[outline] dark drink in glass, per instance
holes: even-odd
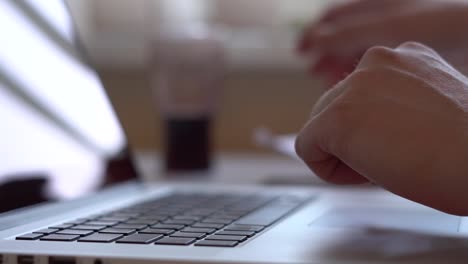
[[[225,68],[224,51],[222,41],[210,32],[201,30],[197,28],[194,32],[190,31],[182,32],[171,32],[163,34],[154,44],[155,52],[153,57],[152,80],[153,91],[164,121],[164,136],[163,140],[164,146],[165,168],[170,176],[182,173],[198,172],[210,169],[210,165],[212,149],[211,140],[211,127],[219,101],[220,93],[225,74]]]
[[[211,121],[209,117],[202,117],[194,119],[186,118],[166,118],[165,121],[165,165],[167,171],[193,171],[206,170],[210,168],[211,146],[211,132],[210,125]]]

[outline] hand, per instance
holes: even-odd
[[[311,120],[305,125],[296,142],[296,151],[313,171],[324,180],[338,184],[352,184],[370,181],[400,196],[452,214],[468,215],[468,126],[468,79],[443,60],[434,50],[417,43],[406,43],[395,49],[375,47],[366,52],[355,71],[344,80],[323,95],[313,109]]]
[[[311,66],[311,71],[325,77],[333,82],[351,72],[359,59],[366,50],[372,46],[379,45],[390,47],[395,47],[401,43],[408,41],[416,41],[421,42],[432,47],[440,53],[459,69],[468,70],[468,36],[465,29],[468,24],[468,2],[460,0],[354,0],[330,9],[318,22],[313,24],[305,31],[299,45],[299,50],[308,56],[312,54],[319,56],[318,63]]]

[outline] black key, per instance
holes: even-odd
[[[35,240],[39,238],[44,236],[44,234],[32,233],[28,233],[30,234],[26,234],[19,236],[16,237],[16,240]]]
[[[177,216],[173,217],[174,219],[183,220],[191,220],[198,221],[202,218],[197,216],[184,215],[180,215],[182,216]]]
[[[162,223],[164,224],[168,224],[185,225],[190,225],[194,223],[196,221],[192,220],[175,219],[170,219],[172,220],[167,220]]]
[[[209,212],[190,212],[191,215],[200,217],[202,218],[210,215],[214,212],[211,211]]]
[[[86,225],[101,226],[107,226],[107,227],[118,224],[118,222],[114,221],[90,221],[85,223]]]
[[[248,231],[220,231],[215,234],[217,235],[231,235],[242,236],[246,236],[250,237],[256,234],[254,233],[256,232]]]
[[[168,219],[168,217],[166,216],[142,216],[135,219],[136,220],[142,220],[159,221],[163,221]]]
[[[102,217],[97,220],[102,221],[112,221],[121,222],[126,221],[132,218],[128,217],[129,216],[108,216],[106,217]]]
[[[81,218],[79,219],[78,219],[64,223],[64,224],[79,225],[84,223],[90,220],[90,219],[85,218]]]
[[[105,243],[109,243],[114,241],[124,236],[120,234],[108,234],[96,233],[89,236],[83,237],[79,239],[78,238],[78,242],[92,242]]]
[[[218,224],[229,224],[233,222],[233,220],[227,219],[221,219],[207,218],[202,221],[203,223]]]
[[[175,231],[171,229],[160,229],[146,228],[148,229],[144,229],[139,232],[140,233],[159,234],[168,235],[174,233]]]
[[[248,237],[244,236],[240,236],[226,235],[211,235],[204,239],[207,240],[215,240],[232,241],[243,241]]]
[[[83,225],[77,225],[70,228],[72,229],[83,230],[87,230],[98,231],[106,228],[106,226],[99,226]]]
[[[231,225],[224,228],[226,229],[224,230],[229,231],[244,231],[259,232],[265,228],[262,226],[258,226],[240,225]]]
[[[194,238],[198,239],[203,237],[206,235],[203,233],[195,233],[181,232],[177,232],[175,233],[170,235],[170,237],[181,237]]]
[[[136,229],[125,229],[109,228],[105,228],[107,229],[100,230],[99,233],[117,234],[129,235],[135,233],[136,231]]]
[[[143,229],[147,227],[147,225],[137,224],[120,224],[113,226],[113,228],[122,229],[120,228],[125,229],[136,229],[138,230]]]
[[[193,245],[196,246],[203,246],[220,247],[234,247],[240,242],[234,241],[230,241],[212,240],[202,240],[204,241],[200,241]]]
[[[224,227],[226,225],[222,224],[217,224],[201,223],[196,223],[192,225],[192,227],[203,228],[209,228],[220,229]]]
[[[287,214],[297,207],[300,203],[283,202],[274,202],[251,213],[243,217],[236,222],[236,224],[243,225],[264,226],[268,226]]]
[[[115,243],[121,243],[140,244],[148,244],[153,242],[163,237],[163,235],[157,234],[147,234],[137,233],[139,234],[134,234],[120,239]]]
[[[185,227],[184,226],[184,225],[165,224],[158,224],[151,226],[151,228],[160,229],[170,229],[179,230]]]
[[[147,219],[149,220],[140,219],[136,219],[134,220],[129,220],[124,222],[124,224],[129,224],[146,225],[153,225],[158,223],[160,221],[151,220]]]
[[[58,225],[49,227],[49,228],[54,229],[65,229],[69,228],[73,226],[72,224],[60,224],[62,225]]]
[[[53,229],[47,228],[48,229],[43,229],[32,232],[34,233],[47,234],[51,234],[56,232],[58,231],[57,229]]]
[[[84,236],[92,234],[94,232],[91,230],[80,230],[67,229],[63,230],[59,230],[56,234],[67,235],[75,235]]]
[[[79,238],[81,236],[77,235],[67,235],[52,234],[43,237],[39,239],[45,241],[62,241],[66,242],[73,241]]]
[[[193,243],[196,239],[192,238],[173,237],[172,237],[165,237],[161,239],[155,242],[157,243],[154,244],[163,245],[189,245]]]
[[[235,216],[219,215],[211,215],[209,219],[217,219],[228,220],[232,222],[232,221],[236,220],[241,216]]]
[[[209,234],[213,233],[217,230],[216,229],[208,228],[198,228],[188,227],[183,229],[182,228],[181,232],[200,233],[202,233]]]

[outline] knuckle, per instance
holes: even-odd
[[[402,51],[407,51],[405,52],[410,53],[413,55],[421,55],[421,57],[423,57],[433,59],[438,59],[439,57],[438,53],[436,51],[429,47],[425,45],[418,42],[411,41],[401,44],[397,49],[397,50]]]
[[[400,65],[403,58],[400,52],[390,48],[380,46],[376,46],[369,49],[364,55],[360,63],[361,67],[371,67],[377,65],[388,65],[386,64],[394,65]]]
[[[428,49],[428,47],[418,42],[412,41],[407,41],[400,45],[398,48],[404,48],[421,49]]]
[[[397,53],[397,52],[390,48],[385,47],[381,46],[376,46],[369,49],[368,50],[365,55],[366,57],[366,55],[370,57],[383,58],[392,57],[396,55]]]

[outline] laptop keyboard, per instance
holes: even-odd
[[[142,244],[215,247],[235,247],[255,237],[265,229],[309,200],[308,198],[288,195],[281,196],[223,194],[214,194],[176,193],[168,196],[148,201],[106,213],[78,219],[61,224],[42,229],[16,237],[17,240],[57,241],[64,242],[101,243]]]

